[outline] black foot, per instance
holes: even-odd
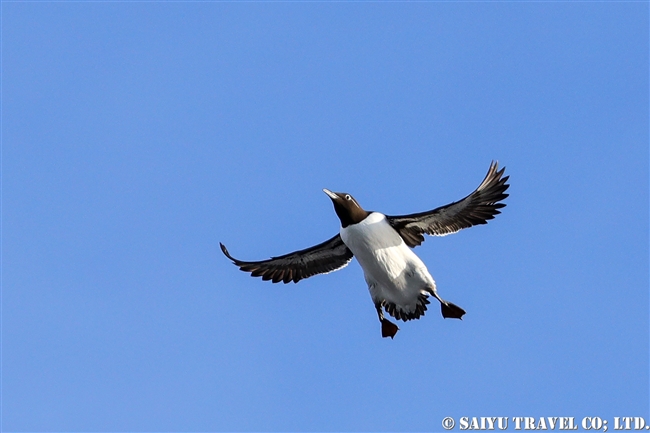
[[[386,319],[382,319],[381,321],[382,329],[382,336],[383,338],[390,337],[392,340],[398,331],[399,329],[397,325]]]
[[[467,313],[460,307],[450,302],[441,302],[441,310],[443,318],[451,318],[462,319],[462,316]]]

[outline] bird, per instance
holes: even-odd
[[[431,295],[440,302],[442,317],[460,319],[466,314],[464,309],[442,298],[438,293],[436,283],[423,262],[412,250],[424,242],[424,235],[445,236],[473,226],[485,224],[496,216],[505,205],[502,201],[510,195],[504,192],[509,188],[508,176],[504,176],[505,166],[499,170],[498,163],[493,160],[484,179],[474,191],[462,199],[421,213],[393,216],[363,209],[352,195],[342,192],[323,191],[331,200],[340,222],[339,233],[322,243],[302,250],[260,261],[245,261],[234,258],[220,241],[220,247],[224,255],[241,270],[263,280],[275,283],[295,283],[315,275],[329,273],[347,266],[355,256],[361,267],[381,325],[382,338],[394,338],[400,328],[384,316],[384,311],[395,319],[407,322],[424,316]]]

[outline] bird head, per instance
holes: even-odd
[[[333,192],[327,189],[322,189],[329,197],[333,203],[335,211],[341,222],[341,226],[344,228],[352,224],[356,224],[366,218],[369,213],[361,207],[355,199],[350,194],[342,192]]]

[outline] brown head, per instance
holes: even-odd
[[[363,209],[353,197],[349,194],[341,192],[333,192],[327,189],[322,190],[329,196],[333,203],[335,211],[341,222],[341,226],[344,228],[352,224],[358,223],[364,220],[369,214],[369,212]]]

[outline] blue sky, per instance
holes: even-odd
[[[638,2],[245,2],[2,2],[2,429],[9,431],[219,431],[223,430],[400,431],[439,430],[444,416],[556,416],[649,416],[648,174],[648,3]],[[365,208],[395,215],[423,211],[462,198],[479,184],[492,160],[498,160],[512,178],[506,209],[488,224],[442,238],[429,238],[416,250],[436,280],[441,295],[468,311],[463,321],[443,320],[436,307],[420,320],[404,324],[394,340],[383,339],[359,264],[295,284],[273,285],[240,272],[218,251],[221,240],[235,257],[256,261],[313,245],[335,235],[340,225],[323,188],[352,193]]]

